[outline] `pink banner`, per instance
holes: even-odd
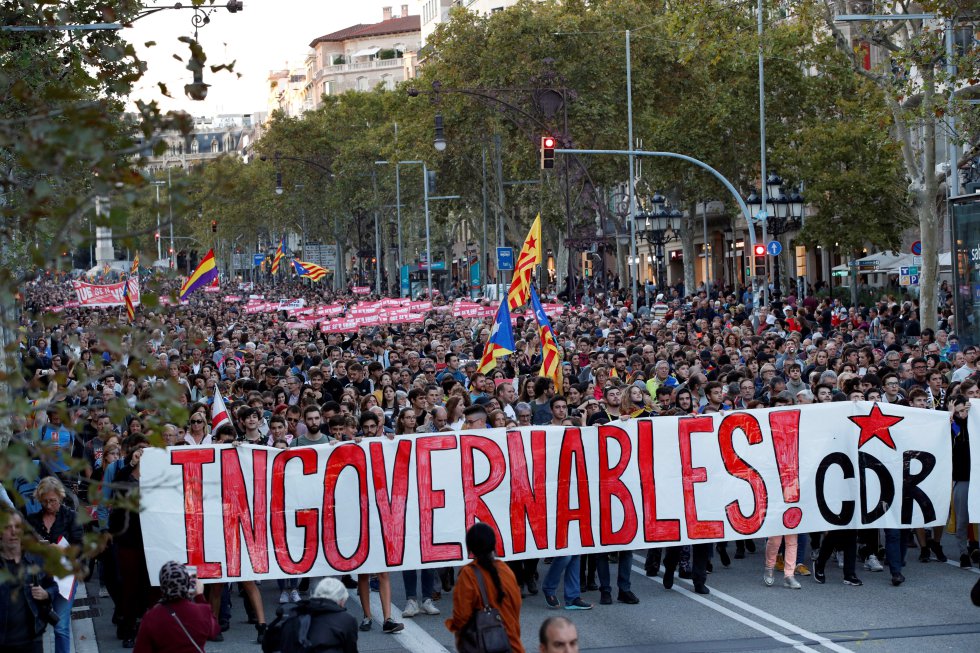
[[[370,294],[371,290],[369,286],[356,286],[351,289],[352,293],[356,294],[365,295]]]
[[[131,278],[126,282],[104,285],[95,285],[76,280],[72,282],[80,306],[100,308],[120,306],[124,305],[123,295],[125,283],[129,283],[129,291],[134,305],[140,305],[140,291],[138,278]]]
[[[229,295],[222,298],[222,302],[227,303],[232,303],[236,302],[241,301],[242,297],[235,295]]]

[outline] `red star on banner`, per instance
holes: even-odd
[[[896,451],[896,446],[889,430],[905,418],[883,414],[877,403],[875,403],[869,415],[865,416],[855,416],[847,418],[860,427],[858,448],[876,437],[887,446]]]
[[[530,236],[527,240],[527,244],[530,250],[531,249],[532,250],[536,248],[536,239],[532,236]]]

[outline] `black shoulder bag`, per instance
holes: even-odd
[[[511,649],[508,636],[503,624],[503,620],[499,611],[490,605],[482,573],[478,565],[474,563],[473,568],[480,592],[483,607],[473,615],[460,634],[458,645],[458,653],[511,653]]]

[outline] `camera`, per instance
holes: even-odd
[[[48,598],[48,600],[37,602],[39,615],[45,622],[53,627],[59,623],[60,619],[59,615],[54,610],[52,600]]]

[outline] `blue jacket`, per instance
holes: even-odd
[[[21,559],[20,568],[17,578],[0,583],[0,649],[7,643],[6,639],[8,628],[7,619],[10,612],[10,604],[14,595],[19,591],[33,617],[32,623],[28,625],[35,639],[39,637],[45,629],[47,622],[42,619],[41,613],[44,608],[50,609],[50,601],[44,607],[32,598],[31,591],[31,586],[35,584],[39,585],[53,598],[58,592],[57,584],[53,578],[43,570],[43,560],[33,554],[24,552]]]

